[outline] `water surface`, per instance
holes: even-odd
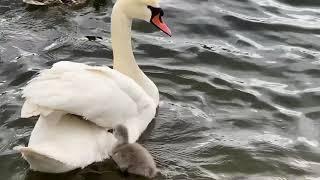
[[[320,149],[319,145],[320,91],[320,3],[313,0],[227,0],[162,0],[161,4],[165,12],[166,20],[173,32],[173,38],[166,37],[146,22],[136,21],[133,26],[133,42],[136,58],[142,69],[158,86],[161,96],[160,112],[140,141],[154,156],[161,171],[160,179],[316,179],[320,178]],[[0,0],[0,179],[9,180],[70,179],[128,179],[118,172],[114,164],[109,161],[93,165],[83,170],[57,175],[44,174],[29,171],[27,163],[12,148],[18,145],[26,145],[36,119],[21,119],[19,115],[23,100],[21,96],[21,88],[42,69],[50,68],[53,63],[64,60],[97,65],[112,65],[112,53],[110,41],[110,17],[113,3],[109,1],[95,1],[81,8],[52,7],[42,8],[27,7],[19,0]],[[85,36],[102,37],[93,41]]]

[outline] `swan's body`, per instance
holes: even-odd
[[[32,170],[55,173],[65,172],[78,168],[82,168],[92,163],[108,158],[116,142],[114,136],[107,131],[118,124],[124,125],[128,130],[128,136],[129,142],[135,142],[146,128],[155,115],[159,100],[159,91],[153,82],[141,71],[134,58],[131,46],[131,28],[132,18],[146,19],[155,17],[146,6],[158,6],[157,0],[118,0],[113,8],[111,33],[114,59],[114,68],[89,66],[81,63],[65,62],[58,62],[50,69],[42,71],[39,76],[30,81],[23,91],[23,95],[26,99],[21,112],[22,117],[40,116],[32,132],[28,146],[19,149],[23,156],[28,162]]]
[[[40,117],[31,135],[28,147],[20,148],[23,156],[28,162],[32,170],[44,172],[57,173],[65,172],[79,168],[82,168],[94,162],[101,161],[109,157],[108,153],[111,151],[112,147],[110,146],[116,142],[112,134],[108,133],[106,129],[95,125],[76,116],[70,115],[65,115],[56,123],[54,125],[49,121],[42,117]]]
[[[126,171],[129,173],[144,176],[150,178],[152,178],[156,176],[156,175],[159,171],[156,167],[156,165],[152,156],[151,155],[144,147],[137,143],[129,143],[128,138],[128,132],[126,127],[122,125],[118,125],[115,129],[114,134],[115,137],[118,141],[115,147],[112,151],[112,158],[116,163],[119,167],[121,171]]]

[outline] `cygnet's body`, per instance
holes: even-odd
[[[116,147],[113,149],[112,154],[112,158],[116,163],[122,171],[126,171],[129,173],[144,176],[150,178],[152,178],[156,176],[159,171],[156,167],[156,165],[152,156],[151,155],[144,147],[137,143],[128,143],[128,132],[126,127],[122,125],[119,125],[115,128],[114,133],[115,137],[118,139],[118,143]]]

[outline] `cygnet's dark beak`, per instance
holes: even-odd
[[[169,28],[165,23],[162,18],[162,17],[164,14],[163,10],[161,8],[157,8],[150,6],[147,7],[151,10],[152,14],[150,21],[150,22],[158,28],[165,33],[170,36],[172,36],[171,30]]]

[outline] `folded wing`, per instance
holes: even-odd
[[[44,116],[53,121],[59,120],[62,115],[69,114],[74,114],[85,118],[102,127],[112,127],[116,124],[122,123],[128,119],[139,116],[139,112],[142,112],[145,108],[149,106],[152,101],[150,97],[146,94],[144,90],[131,79],[120,73],[107,67],[96,67],[78,63],[68,62],[58,62],[50,69],[42,71],[39,76],[30,81],[23,91],[23,95],[26,99],[21,112],[22,117],[27,117],[39,115]]]

